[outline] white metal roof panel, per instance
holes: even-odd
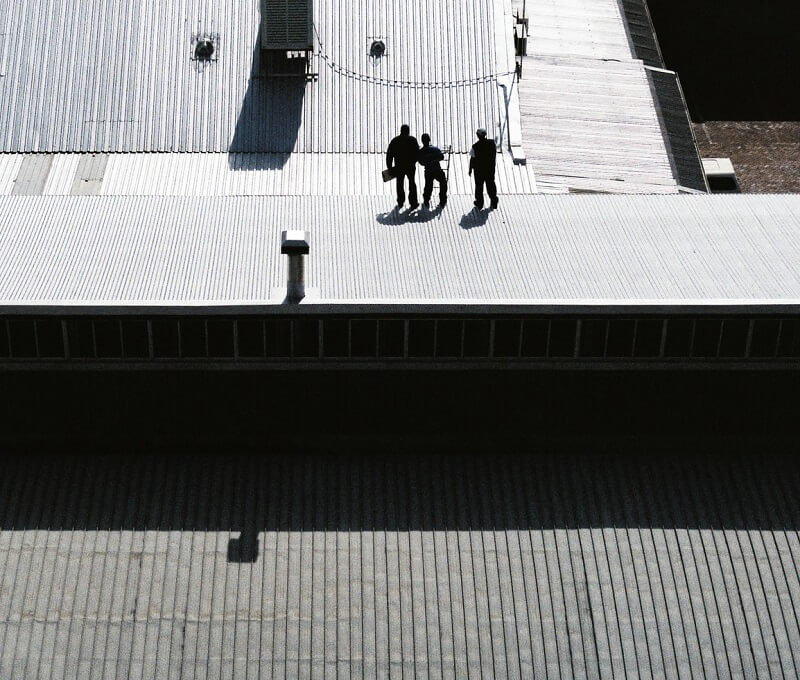
[[[44,195],[98,194],[103,195],[185,195],[189,196],[308,195],[359,195],[394,196],[394,182],[384,183],[380,177],[386,161],[383,154],[236,154],[214,153],[126,153],[122,154],[54,154],[46,181],[40,192]],[[509,154],[499,154],[497,168],[497,182],[505,193],[520,194],[537,193],[536,184],[531,166],[516,165]],[[449,193],[471,195],[474,190],[473,180],[468,175],[468,154],[453,154],[449,174]],[[0,195],[12,195],[25,154],[0,154]],[[418,167],[417,182],[421,193],[424,182],[423,170]]]
[[[0,299],[5,306],[48,305],[198,305],[273,304],[272,290],[285,287],[285,259],[278,253],[281,229],[306,229],[312,234],[308,286],[318,290],[318,303],[460,303],[543,305],[800,305],[800,196],[502,196],[499,211],[475,213],[468,197],[454,197],[444,211],[408,214],[392,211],[393,200],[382,197],[211,198],[203,197],[5,197],[0,200]]]
[[[520,85],[520,108],[523,125],[523,145],[536,175],[545,186],[548,182],[571,190],[628,193],[677,193],[678,189],[646,70],[639,62],[621,62],[569,57],[526,57],[523,68],[524,78]]]
[[[540,190],[613,193],[677,193],[680,186],[702,191],[705,182],[698,178],[699,158],[693,138],[684,134],[688,120],[681,126],[677,124],[686,111],[681,98],[658,98],[644,63],[662,65],[645,3],[638,0],[547,0],[527,3],[530,31],[527,56],[523,61],[523,77],[518,86],[522,127],[522,146],[536,174]]]
[[[526,3],[526,9],[529,15],[529,25],[530,35],[528,45],[529,54],[546,55],[577,56],[605,59],[630,60],[633,56],[625,25],[625,21],[618,3],[605,0],[541,0]]]
[[[120,0],[78,0],[67,4],[54,0],[29,0],[2,4],[0,30],[4,34],[5,74],[0,80],[0,151],[138,151],[381,152],[404,121],[417,133],[427,128],[434,138],[465,152],[478,126],[499,130],[502,94],[494,76],[514,69],[496,45],[497,12],[503,15],[504,5],[488,0],[427,0],[423,2],[351,0],[315,0],[314,13],[317,37],[314,64],[319,80],[303,85],[260,76],[259,0],[232,3],[218,0],[131,3]],[[204,64],[192,60],[192,39],[199,34],[215,35],[217,60]],[[386,56],[377,61],[368,56],[370,41],[377,36],[386,41]],[[511,24],[500,35],[510,41]]]

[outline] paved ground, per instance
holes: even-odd
[[[743,191],[755,193],[800,193],[800,122],[784,122],[712,121],[695,125],[695,133],[702,157],[727,157],[731,158]]]

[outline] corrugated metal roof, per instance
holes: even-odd
[[[0,154],[0,194],[5,195],[9,195],[12,193],[15,181],[19,173],[20,167],[25,156],[21,154]]]
[[[184,195],[207,196],[294,195],[361,195],[394,196],[394,183],[384,183],[380,175],[385,163],[384,154],[310,154],[128,153],[124,154],[57,154],[52,156],[45,180],[38,193],[46,195]],[[531,166],[515,165],[509,154],[502,154],[498,156],[497,180],[505,193],[530,194],[537,191]],[[0,154],[0,195],[9,195],[15,191],[23,159],[40,157],[45,154]],[[449,193],[472,195],[475,183],[468,175],[468,154],[453,154],[449,176]],[[418,167],[417,177],[420,193],[424,184],[423,171]]]
[[[651,88],[651,75],[644,64],[662,65],[644,0],[550,0],[528,4],[530,36],[519,91],[524,150],[536,173],[540,191],[560,190],[617,193],[678,193],[678,185],[704,191],[704,178],[685,170],[701,168],[695,141],[674,123],[681,116],[688,121],[682,98],[675,99],[669,85],[656,78],[656,87]]]
[[[646,70],[636,61],[623,62],[568,57],[526,57],[523,68],[524,77],[520,84],[520,106],[523,125],[523,146],[542,190],[552,185],[572,191],[589,191],[615,193],[677,193],[678,189]]]
[[[606,0],[539,0],[535,2],[527,2],[525,8],[528,14],[530,35],[528,43],[528,55],[577,56],[588,58],[629,60],[633,57],[625,26],[625,20],[618,2]]]
[[[309,456],[297,451],[231,463],[170,454],[129,460],[65,456],[43,462],[26,455],[6,462],[0,499],[0,675],[7,680],[87,678],[400,677],[448,678],[797,677],[800,643],[796,611],[800,599],[796,456],[775,454],[708,456],[700,445],[686,447],[695,457],[676,456],[674,446],[648,442],[635,452],[544,446],[535,456],[525,449],[487,455]],[[242,529],[259,541],[254,562],[231,561]]]
[[[270,303],[272,289],[285,287],[285,259],[278,253],[281,229],[308,229],[312,236],[308,285],[318,289],[320,302],[352,301],[375,302],[517,301],[521,304],[577,303],[602,305],[646,302],[663,305],[800,303],[800,197],[794,196],[502,196],[499,211],[473,211],[468,197],[454,197],[443,212],[396,213],[390,198],[316,197],[281,198],[9,197],[0,198],[0,299],[5,305],[100,303],[163,304]]]
[[[434,138],[466,152],[477,127],[500,130],[501,106],[495,74],[514,70],[504,53],[512,28],[501,21],[505,5],[488,0],[427,0],[423,2],[352,0],[316,0],[314,7],[318,54],[312,66],[320,74],[316,82],[301,85],[260,77],[259,0],[133,3],[116,0],[78,0],[66,6],[58,0],[28,0],[3,4],[0,29],[4,31],[5,76],[0,79],[0,150],[5,151],[119,151],[380,152],[405,121],[418,133],[427,128]],[[216,60],[206,63],[192,61],[192,39],[200,34],[214,36]],[[369,57],[369,45],[376,36],[386,41],[386,56],[377,61]],[[503,45],[496,44],[496,25],[500,25]]]

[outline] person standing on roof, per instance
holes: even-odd
[[[428,208],[433,189],[433,182],[436,181],[439,185],[439,205],[442,209],[446,204],[447,200],[447,179],[444,172],[441,168],[440,161],[444,160],[444,155],[439,148],[430,144],[430,137],[426,132],[421,136],[422,148],[419,152],[418,161],[424,168],[424,174],[425,182],[423,192],[423,203],[424,207]]]
[[[388,147],[386,155],[386,168],[395,170],[398,209],[402,207],[405,201],[404,182],[408,177],[409,189],[409,203],[412,210],[418,207],[417,189],[415,181],[416,163],[420,147],[415,137],[410,135],[410,127],[406,124],[402,124],[399,135],[392,139]]]
[[[487,139],[486,129],[481,128],[476,131],[478,140],[472,147],[470,154],[469,174],[475,173],[475,198],[474,205],[479,210],[483,208],[484,201],[483,190],[485,185],[489,196],[491,209],[497,208],[498,200],[495,179],[496,155],[497,151],[495,141]]]

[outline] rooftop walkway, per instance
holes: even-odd
[[[542,192],[677,193],[680,186],[704,192],[705,185],[684,106],[674,74],[660,75],[657,49],[644,5],[634,0],[623,3],[613,0],[551,0],[527,3],[530,33],[519,91],[523,146]]]

